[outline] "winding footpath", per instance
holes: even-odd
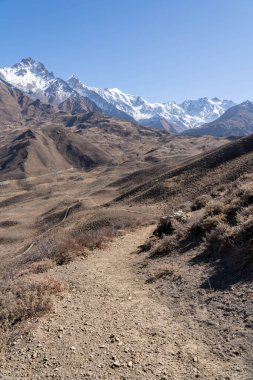
[[[223,364],[215,359],[208,350],[208,345],[202,345],[196,339],[197,334],[180,323],[180,319],[176,318],[170,308],[162,304],[152,291],[141,275],[137,274],[137,265],[143,258],[134,252],[152,232],[152,227],[144,227],[114,239],[106,249],[94,251],[90,256],[52,270],[52,274],[70,284],[70,290],[66,297],[57,300],[54,312],[38,320],[28,337],[19,337],[14,343],[0,378],[13,380],[26,379],[55,379],[59,380],[72,379],[130,380],[155,379],[225,379],[226,371],[221,369]],[[201,377],[199,373],[199,359],[201,363]],[[215,373],[222,374],[216,377]]]

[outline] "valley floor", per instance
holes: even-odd
[[[17,336],[7,353],[5,365],[1,372],[0,378],[13,380],[24,379],[89,379],[118,380],[165,379],[183,380],[196,378],[210,380],[236,379],[251,380],[253,376],[251,364],[245,362],[241,356],[235,356],[234,360],[228,360],[222,352],[226,348],[218,347],[221,341],[215,326],[206,325],[200,328],[193,314],[180,316],[179,306],[182,289],[172,288],[174,300],[171,304],[164,302],[156,287],[146,282],[145,273],[140,270],[144,254],[136,254],[137,249],[150,235],[154,227],[150,226],[130,231],[114,239],[107,248],[95,251],[86,258],[77,260],[67,265],[54,268],[51,273],[69,284],[70,289],[66,296],[57,300],[54,313],[37,320],[27,336]],[[189,306],[194,299],[182,298]],[[180,305],[181,310],[185,309]]]

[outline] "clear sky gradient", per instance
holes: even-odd
[[[192,99],[205,96],[212,97],[229,98],[238,102],[246,99],[253,100],[253,0],[0,0],[0,66],[11,66],[22,58],[30,56],[41,61],[58,76],[66,79],[72,74],[77,75],[85,84],[98,87],[117,87],[128,93],[140,95],[150,101],[160,101]]]

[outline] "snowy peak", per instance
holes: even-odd
[[[88,87],[81,83],[79,79],[73,76],[68,82],[75,90],[88,96],[88,92],[95,93],[119,110],[131,116],[136,121],[144,125],[150,125],[154,126],[154,120],[164,119],[169,123],[177,126],[181,129],[186,129],[195,127],[214,120],[221,116],[227,109],[235,105],[234,102],[227,100],[220,100],[217,98],[209,99],[205,97],[197,100],[188,100],[179,105],[175,102],[159,103],[150,103],[141,97],[127,94],[116,88],[110,88],[101,89]],[[100,107],[103,108],[100,103]]]
[[[83,83],[73,74],[66,82],[62,79],[55,77],[53,73],[48,71],[44,64],[29,57],[22,60],[10,68],[4,68],[0,69],[0,78],[18,88],[31,97],[40,99],[41,101],[56,105],[60,104],[70,97],[85,97],[96,104],[103,112],[109,116],[137,122],[144,125],[156,126],[156,119],[158,128],[165,124],[183,129],[194,128],[203,124],[214,121],[222,115],[230,108],[236,104],[229,100],[221,100],[217,98],[208,98],[206,97],[195,100],[186,100],[180,104],[173,102],[168,102],[164,103],[160,102],[151,103],[147,101],[140,96],[127,94],[116,88],[107,88],[103,89],[87,86]]]
[[[30,71],[38,75],[48,75],[52,77],[54,77],[54,75],[51,71],[51,74],[46,68],[43,63],[39,62],[37,62],[33,59],[30,57],[20,60],[22,61],[16,64],[11,68],[19,70],[26,72]]]
[[[72,91],[66,82],[59,78],[55,78],[54,74],[46,69],[43,63],[36,61],[30,57],[21,60],[21,62],[16,64],[10,68],[4,68],[0,69],[0,77],[6,81],[24,92],[33,98],[37,98],[44,102],[48,102],[56,105],[62,102],[71,95]]]
[[[67,81],[67,82],[70,86],[70,87],[74,88],[80,86],[81,84],[80,80],[74,75],[72,75]]]
[[[235,105],[234,101],[226,100],[222,100],[215,98],[210,99],[206,97],[195,100],[187,100],[183,102],[180,106],[185,112],[191,116],[200,118],[206,123],[214,120],[221,116],[226,110]]]

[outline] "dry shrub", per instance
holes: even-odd
[[[237,213],[236,217],[237,221],[237,224],[241,224],[247,222],[251,217],[252,219],[253,211],[253,205],[245,208],[244,208],[238,212]]]
[[[167,236],[162,239],[151,251],[149,257],[152,258],[158,258],[160,257],[169,255],[175,251],[178,247],[178,240],[176,236],[174,235],[170,236]]]
[[[248,220],[239,226],[235,227],[233,230],[233,237],[232,242],[233,246],[238,247],[243,249],[243,253],[249,253],[252,255],[251,258],[253,264],[253,219],[251,218],[252,219]]]
[[[31,264],[24,267],[16,272],[15,275],[16,277],[20,277],[31,274],[37,274],[46,272],[54,266],[54,262],[51,260],[46,258],[46,259],[39,261],[31,263]]]
[[[245,206],[252,205],[253,203],[253,190],[252,186],[248,188],[244,188],[240,197],[243,205]]]
[[[61,265],[65,264],[71,261],[77,256],[82,254],[81,248],[77,241],[74,237],[68,236],[64,237],[61,235],[50,235],[52,236],[47,236],[40,239],[25,256],[23,256],[19,264],[21,267],[25,265],[28,266],[32,263],[38,262],[45,261],[49,260],[52,264]]]
[[[2,327],[9,327],[29,318],[41,315],[51,310],[53,302],[53,296],[58,293],[62,292],[64,289],[63,283],[54,278],[43,275],[31,275],[29,276],[25,276],[9,282],[5,284],[0,284],[1,293],[0,298],[0,322]]]
[[[78,240],[73,237],[69,236],[60,241],[58,245],[58,249],[54,252],[54,254],[51,259],[55,261],[57,265],[61,265],[66,264],[72,261],[78,256],[84,255],[87,253],[83,251],[81,246]]]
[[[156,228],[153,233],[156,236],[160,238],[161,238],[168,235],[172,235],[175,230],[175,229],[172,223],[172,218],[166,216],[161,218]]]
[[[202,218],[198,221],[192,224],[189,230],[189,235],[194,237],[194,235],[198,236],[200,235],[204,236],[220,225],[222,223],[224,223],[225,219],[224,213],[219,215],[210,216],[206,216]]]
[[[182,278],[181,274],[179,272],[179,267],[174,264],[163,264],[165,265],[160,265],[159,267],[155,269],[153,275],[146,281],[150,283],[151,283],[161,279],[163,279],[169,278],[173,281],[181,280]]]
[[[191,206],[191,211],[194,211],[199,210],[203,208],[207,205],[207,203],[211,201],[212,197],[211,196],[207,194],[203,194],[203,195],[197,197],[194,201]]]
[[[253,221],[252,219],[238,226],[230,227],[226,224],[220,225],[209,234],[207,235],[206,246],[206,253],[215,260],[220,259],[215,262],[217,267],[222,273],[222,281],[225,281],[227,276],[233,276],[237,282],[239,278],[246,280],[247,276],[251,274],[252,279],[253,265]],[[223,271],[225,267],[227,271]],[[220,263],[220,265],[216,262]]]
[[[220,223],[206,235],[206,241],[209,252],[210,251],[220,252],[231,246],[232,238],[232,228],[228,228],[230,227],[225,223]]]
[[[187,216],[184,212],[180,210],[181,211],[175,211],[171,216],[163,217],[160,220],[153,234],[154,239],[157,238],[162,239],[154,245],[150,252],[150,258],[156,258],[168,255],[175,251],[179,248],[180,241],[186,237],[189,226],[188,225]]]
[[[223,201],[215,200],[210,200],[212,201],[208,202],[205,208],[205,215],[217,215],[225,211],[225,205]]]
[[[98,230],[85,230],[80,233],[75,237],[77,242],[80,246],[85,247],[89,249],[102,248],[104,243],[109,240],[113,238],[117,233],[117,231],[113,226],[109,226],[107,227],[103,227]]]

